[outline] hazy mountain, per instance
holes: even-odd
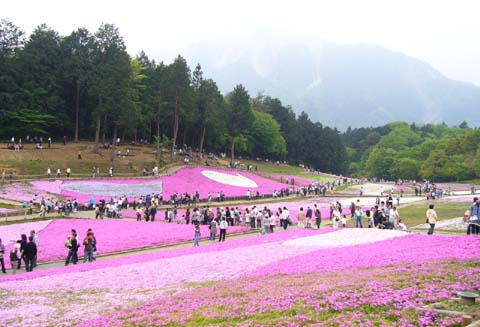
[[[464,119],[472,126],[480,126],[480,88],[472,84],[455,81],[447,78],[428,64],[414,58],[374,45],[362,44],[342,45],[316,41],[279,41],[267,36],[262,44],[213,42],[203,42],[187,50],[187,58],[193,67],[198,61],[202,64],[204,75],[215,80],[223,92],[230,92],[236,84],[241,83],[245,85],[252,96],[262,92],[281,99],[283,103],[291,105],[297,113],[304,111],[308,113],[312,119],[343,130],[349,125],[353,127],[379,125],[398,120],[426,123],[438,123],[445,122],[450,125],[459,125]]]

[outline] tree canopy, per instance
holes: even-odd
[[[5,123],[0,126],[0,137],[4,139],[40,136],[53,138],[66,136],[76,141],[80,139],[95,140],[94,152],[98,151],[99,143],[108,143],[119,137],[123,140],[143,141],[172,146],[172,155],[177,148],[187,145],[201,152],[208,151],[230,152],[233,161],[234,153],[245,156],[284,160],[332,173],[346,173],[349,165],[347,153],[339,132],[311,121],[306,114],[296,115],[291,107],[283,105],[281,100],[262,94],[252,98],[244,86],[238,85],[227,95],[222,95],[215,81],[205,76],[200,63],[192,70],[186,60],[179,54],[170,63],[158,62],[149,58],[143,51],[132,58],[127,52],[124,40],[118,28],[112,24],[104,23],[95,31],[79,28],[64,36],[45,25],[40,25],[28,36],[17,26],[8,20],[0,20],[0,119]]]

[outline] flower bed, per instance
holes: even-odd
[[[112,196],[126,195],[131,198],[152,193],[163,193],[165,199],[176,193],[190,193],[198,191],[203,200],[211,193],[212,197],[216,197],[217,192],[221,191],[228,197],[245,196],[248,190],[262,194],[271,194],[287,185],[241,171],[204,167],[196,167],[194,168],[182,168],[171,175],[156,179],[124,179],[76,181],[69,180],[49,182],[45,181],[33,182],[30,187],[74,198],[82,202],[87,202],[93,194],[95,200],[108,199]],[[20,195],[22,190],[17,190]]]
[[[42,185],[36,185],[28,183],[12,183],[4,186],[0,188],[0,198],[21,202],[26,201],[31,201],[35,196],[39,201],[42,198],[51,198],[53,195],[49,193],[48,194],[49,190],[44,188]]]
[[[38,257],[40,261],[53,261],[65,259],[67,251],[63,245],[66,240],[66,237],[70,235],[71,229],[76,229],[79,241],[82,242],[89,227],[94,231],[97,242],[97,254],[103,254],[154,246],[170,244],[193,240],[193,227],[190,225],[185,225],[169,224],[157,222],[141,222],[120,220],[64,219],[56,219],[49,226],[40,232],[40,237],[42,241],[39,251]],[[229,227],[229,233],[238,233],[247,230],[243,227]],[[201,226],[202,238],[208,237],[209,233],[207,226]],[[82,255],[82,248],[78,251]]]
[[[43,221],[30,222],[13,224],[9,225],[0,226],[0,237],[5,245],[12,243],[20,239],[21,234],[25,234],[29,236],[31,230],[35,230],[37,233],[45,228],[50,224],[52,220],[41,220]]]
[[[267,278],[261,277],[222,282],[163,297],[140,306],[127,309],[81,323],[78,327],[131,326],[168,326],[172,325],[211,326],[279,326],[286,327],[319,326],[459,326],[462,321],[462,317],[439,316],[432,312],[423,313],[415,308],[432,302],[445,300],[453,296],[460,290],[480,288],[480,280],[468,281],[478,273],[480,268],[472,268],[468,262],[430,262],[423,264],[378,268],[367,270],[350,270],[332,273],[311,273],[304,275],[278,275]]]
[[[478,241],[478,237],[472,236],[452,236],[411,234],[406,236],[369,244],[318,250],[308,254],[272,263],[249,273],[249,276],[261,276],[277,274],[294,274],[324,271],[333,271],[345,269],[369,268],[381,265],[389,265],[405,263],[421,263],[428,260],[449,259],[456,259],[465,260],[479,258],[480,254],[476,251],[471,250]],[[313,256],[316,260],[310,260]]]
[[[87,265],[80,265],[49,269],[50,270],[37,270],[29,274],[11,275],[0,278],[0,283],[11,281],[20,281],[44,277],[50,277],[58,275],[94,271],[94,270],[105,269],[127,265],[140,265],[154,260],[169,259],[185,256],[210,253],[214,252],[231,250],[262,245],[267,245],[271,243],[280,243],[284,241],[299,238],[331,232],[334,229],[324,229],[320,230],[302,229],[289,230],[285,232],[269,234],[258,237],[251,237],[232,240],[228,240],[229,230],[227,232],[227,242],[213,242],[205,246],[177,249],[146,254],[138,254],[120,258],[93,262]],[[148,223],[139,223],[142,224],[150,224]]]
[[[478,287],[471,279],[480,271],[480,267],[466,265],[465,269],[441,271],[441,259],[478,260],[479,253],[470,249],[477,245],[478,238],[470,237],[411,235],[368,244],[320,250],[318,246],[288,245],[288,240],[315,236],[332,230],[306,230],[302,229],[202,246],[131,256],[81,265],[58,268],[0,279],[0,287],[7,295],[21,292],[23,300],[33,306],[35,315],[19,317],[16,310],[6,296],[1,299],[3,321],[10,326],[19,326],[33,322],[38,326],[68,326],[83,322],[85,326],[112,326],[124,324],[131,326],[157,326],[170,322],[175,324],[208,325],[225,322],[242,326],[265,325],[280,325],[287,322],[296,325],[310,325],[322,319],[337,319],[341,321],[354,321],[356,311],[365,326],[371,326],[365,321],[384,322],[388,325],[398,321],[406,322],[421,318],[410,309],[415,305],[447,297],[456,289]],[[171,296],[165,293],[200,286],[205,282],[220,281],[220,283]],[[366,231],[365,239],[372,239],[371,233],[384,233],[380,230]],[[338,235],[338,241],[349,236],[338,232],[332,232]],[[425,282],[424,276],[431,276],[433,282]],[[299,312],[301,316],[292,315],[288,312]],[[85,320],[95,316],[100,317],[90,321]],[[338,316],[346,309],[345,317]],[[375,269],[361,272],[361,268]],[[333,325],[335,320],[323,320],[328,322]],[[452,282],[453,277],[462,282]],[[113,309],[119,313],[111,315]],[[376,309],[372,311],[366,305]],[[329,313],[328,317],[321,312]]]

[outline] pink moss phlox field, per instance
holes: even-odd
[[[56,219],[49,226],[40,232],[40,236],[42,243],[39,249],[38,257],[39,261],[52,261],[64,259],[67,251],[64,244],[72,229],[76,230],[80,242],[82,242],[88,229],[92,229],[97,240],[97,253],[102,254],[160,245],[170,244],[192,240],[193,238],[193,225],[184,225],[170,224],[158,222],[142,222],[107,219],[103,220],[81,219]],[[229,232],[234,233],[242,232],[247,229],[245,227],[230,227]],[[209,236],[208,226],[201,226],[202,237],[204,238]],[[82,252],[83,248],[79,250]]]
[[[217,192],[222,191],[224,192],[226,196],[245,196],[247,191],[257,191],[261,194],[270,194],[275,190],[279,190],[286,185],[248,173],[242,171],[204,167],[196,167],[194,168],[187,168],[181,169],[169,176],[163,178],[164,186],[164,196],[168,198],[173,194],[177,192],[193,192],[198,191],[201,198],[205,199],[210,191],[213,197],[215,197]],[[216,182],[202,175],[202,171],[207,170],[232,175],[240,175],[252,180],[259,186],[256,188],[231,186]]]
[[[53,194],[61,194],[61,190],[60,185],[64,182],[61,180],[42,180],[40,181],[36,181],[30,182],[31,185],[37,189]]]
[[[31,230],[35,230],[38,234],[51,223],[51,220],[44,220],[42,221],[31,222],[23,223],[19,223],[10,225],[0,226],[0,239],[2,239],[2,243],[5,245],[7,253],[12,249],[13,245],[16,241],[21,239],[21,234],[25,234],[29,236]],[[4,255],[5,264],[8,268],[10,265],[10,259],[8,255]]]
[[[171,175],[159,178],[163,183],[163,195],[166,200],[176,193],[190,193],[198,191],[202,199],[207,198],[209,192],[214,198],[218,192],[222,190],[227,197],[236,196],[245,196],[249,189],[252,193],[257,191],[261,194],[271,194],[275,190],[279,190],[287,185],[241,171],[206,167],[195,167],[193,168],[182,168]],[[206,170],[232,175],[240,175],[252,180],[259,186],[257,187],[240,187],[223,184],[206,177],[201,173]],[[60,189],[59,181],[51,182],[45,182],[33,182],[37,187],[46,191],[60,194],[67,197],[75,198],[81,202],[87,202],[90,198],[90,194],[77,193]],[[120,184],[139,184],[152,182],[157,179],[99,179],[101,180],[88,181],[93,183],[104,182]],[[95,200],[104,199],[109,199],[109,196],[94,196]],[[63,183],[86,182],[81,180],[70,181],[64,180]]]
[[[218,243],[218,237],[216,242],[208,243],[199,247],[176,249],[148,254],[140,254],[132,255],[120,258],[97,261],[92,263],[66,267],[54,268],[47,270],[38,270],[28,274],[14,275],[10,275],[0,278],[0,283],[8,281],[17,281],[64,274],[102,269],[132,264],[142,264],[153,260],[166,259],[202,253],[212,253],[213,256],[219,256],[214,252],[225,251],[240,248],[245,248],[265,244],[282,242],[287,240],[326,233],[334,231],[333,229],[324,229],[320,230],[302,229],[289,230],[285,232],[270,234],[256,237],[252,237],[230,240],[228,238],[231,229],[227,230],[227,242]],[[105,242],[98,234],[99,229],[92,227],[92,225],[87,225],[82,228],[92,228],[99,242],[99,251],[101,252]],[[64,239],[59,245],[55,242],[54,246],[58,246],[63,251],[63,258],[67,256],[67,251],[63,246]],[[187,227],[190,232],[190,239],[193,239],[193,229],[192,225],[174,225]],[[62,226],[67,228],[67,234],[62,235],[66,237],[70,228],[68,224]],[[148,227],[151,223],[143,223],[131,222],[137,224],[143,224]],[[202,237],[210,235],[202,232]],[[62,236],[54,236],[59,240]],[[59,255],[61,251],[59,249],[56,254]],[[81,250],[79,250],[79,255],[82,255]],[[257,256],[256,252],[251,254]],[[175,226],[170,224],[161,224]],[[110,239],[115,237],[111,235]]]
[[[249,273],[248,276],[263,276],[275,274],[295,274],[312,272],[374,267],[385,265],[405,263],[420,263],[428,260],[445,259],[456,259],[463,260],[480,258],[480,252],[472,249],[478,249],[478,237],[472,236],[454,236],[413,234],[406,236],[374,243],[345,247],[319,250],[292,258],[267,265]]]
[[[50,194],[48,190],[52,190],[51,185],[48,189],[44,189],[42,184],[38,185],[33,185],[37,182],[31,183],[15,183],[3,186],[0,190],[0,198],[21,202],[26,201],[30,201],[36,196],[38,202],[42,198],[52,198],[55,194]],[[59,194],[54,192],[52,193]]]
[[[83,301],[62,303],[61,319],[73,319],[84,326],[114,326],[132,312],[128,300],[119,301],[118,294],[130,298],[135,296],[137,305],[148,301],[146,307],[161,309],[144,311],[144,307],[132,309],[140,314],[130,323],[140,326],[158,326],[164,320],[181,324],[191,317],[191,313],[202,307],[199,313],[209,318],[235,318],[239,314],[252,315],[294,307],[299,303],[316,304],[314,309],[338,310],[338,314],[350,307],[361,309],[361,304],[379,306],[388,305],[399,311],[396,316],[401,317],[401,309],[438,298],[445,298],[466,285],[476,287],[470,280],[475,272],[468,269],[459,272],[466,282],[460,283],[427,283],[419,275],[418,279],[427,292],[421,293],[415,278],[411,276],[411,265],[429,265],[430,272],[436,272],[436,261],[451,258],[479,260],[480,254],[472,249],[479,245],[477,237],[410,235],[370,244],[320,250],[313,246],[287,246],[283,241],[332,232],[330,228],[322,230],[297,229],[269,235],[240,239],[200,246],[125,257],[25,274],[0,278],[0,289],[9,292],[22,292],[23,300],[44,305],[44,309],[36,317],[41,326],[60,325],[57,320],[50,321],[52,306],[43,304],[45,292],[54,292],[66,296],[77,293]],[[230,308],[222,311],[209,310],[212,299],[209,287],[192,291],[179,301],[173,301],[175,296],[163,296],[161,290],[178,289],[185,284],[220,280],[220,284],[214,284],[213,292],[219,296],[217,308]],[[81,304],[96,300],[100,295],[120,312],[112,316],[103,311],[100,318],[90,321],[86,319],[99,315],[99,309],[78,309]],[[222,296],[221,288],[232,292],[231,286],[238,288],[238,292],[251,296],[251,308],[245,308],[235,299],[242,296]],[[394,282],[402,278],[406,281],[397,288],[392,288],[392,282],[372,277],[372,271],[362,272],[357,269],[364,267],[380,270],[378,276],[396,276]],[[14,326],[17,312],[4,312],[3,318]],[[333,272],[331,279],[318,283],[320,277]],[[136,297],[138,291],[140,295],[153,291],[156,297]],[[298,287],[298,280],[307,279],[299,284],[310,287]],[[346,320],[351,322],[354,317],[347,314]],[[386,267],[392,264],[403,265],[396,267]],[[263,301],[255,296],[262,294]],[[198,297],[203,292],[203,300]]]
[[[316,181],[306,178],[295,176],[283,175],[279,174],[275,174],[263,173],[263,172],[258,175],[263,176],[264,176],[268,178],[273,179],[277,181],[282,181],[282,184],[286,187],[292,186],[291,184],[292,178],[294,181],[296,186],[305,186],[310,185],[316,183]],[[286,183],[287,179],[288,177],[288,184]]]
[[[426,313],[418,312],[414,308],[427,304],[448,299],[461,290],[474,290],[480,288],[480,280],[471,278],[479,273],[479,268],[469,268],[457,271],[450,268],[457,263],[430,262],[415,265],[383,267],[372,270],[345,270],[340,273],[312,273],[295,276],[284,275],[270,276],[266,282],[265,277],[232,280],[227,283],[223,282],[162,297],[142,305],[85,321],[78,327],[131,326],[163,326],[183,324],[196,320],[203,325],[214,325],[215,321],[229,322],[233,326],[279,326],[283,327],[318,326],[423,326],[458,326],[462,318],[443,316],[439,317],[430,310]]]

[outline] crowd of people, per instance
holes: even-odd
[[[15,274],[22,269],[22,261],[26,272],[32,272],[37,265],[37,259],[40,243],[38,235],[35,230],[31,230],[29,237],[25,234],[21,234],[20,239],[15,241],[10,241],[14,243],[12,248],[9,252],[9,256],[12,273]],[[83,245],[84,251],[83,262],[91,262],[96,260],[95,253],[97,249],[97,241],[93,232],[90,228],[81,242],[79,239],[76,230],[72,228],[70,236],[68,235],[64,245],[67,249],[67,256],[65,262],[66,267],[69,263],[77,264],[79,260],[78,255],[79,250]],[[3,274],[7,273],[5,262],[6,248],[1,239],[0,240],[0,263]]]
[[[30,201],[24,201],[22,204],[23,209],[25,210],[25,214],[29,214],[32,215],[38,211],[39,217],[45,217],[46,214],[54,212],[61,216],[67,216],[78,211],[79,205],[77,199],[55,199],[52,197],[46,198],[42,196],[39,200],[36,194]]]
[[[29,237],[25,234],[21,234],[20,239],[16,241],[11,241],[15,243],[9,253],[10,264],[11,262],[11,268],[14,274],[21,269],[22,261],[24,262],[26,272],[32,272],[37,265],[37,256],[39,244],[39,239],[37,234],[35,230],[31,230]],[[4,260],[5,251],[5,246],[0,238],[0,262],[3,273],[6,273],[5,261]]]
[[[237,207],[221,207],[213,208],[207,205],[193,208],[187,207],[185,212],[180,215],[178,207],[174,206],[166,209],[164,219],[166,223],[193,224],[193,234],[194,246],[199,246],[201,235],[200,225],[207,225],[209,229],[209,240],[216,241],[217,237],[219,242],[225,241],[228,227],[238,225],[248,226],[253,230],[257,230],[264,234],[271,234],[278,228],[286,230],[293,222],[289,211],[286,206],[279,207],[273,210],[267,206],[262,207],[255,205],[241,209]],[[359,203],[351,203],[348,218],[339,201],[333,202],[330,207],[330,220],[333,228],[346,228],[348,219],[355,220],[355,228],[364,228],[363,223],[366,219],[368,228],[407,230],[406,224],[402,223],[397,206],[393,204],[393,198],[389,195],[368,210],[363,210]],[[31,272],[37,265],[37,256],[39,245],[39,239],[37,234],[33,229],[29,236],[22,234],[19,240],[15,242],[10,254],[11,269],[15,274],[24,262],[26,272]],[[96,261],[97,241],[92,229],[89,229],[83,239],[79,239],[76,230],[72,229],[64,244],[67,250],[66,265],[79,263],[78,251],[83,245],[83,263]],[[159,195],[148,195],[132,202],[137,214],[137,220],[154,222],[160,199]],[[307,205],[305,211],[302,206],[297,213],[297,228],[321,228],[322,220],[322,213],[316,203],[312,207]],[[468,224],[467,234],[480,234],[480,227],[478,218],[480,211],[480,201],[476,196],[469,210],[465,212],[464,219]],[[97,207],[104,206],[108,217],[116,217],[110,213],[109,206],[124,208],[129,208],[128,197],[121,197],[117,202],[111,201],[107,203],[101,201],[99,205],[95,206],[93,196],[90,200],[90,205]],[[438,217],[432,203],[426,211],[426,223],[430,225],[428,234],[433,234]],[[43,200],[39,202],[48,210],[59,210],[61,204],[50,199]],[[0,238],[0,261],[2,272],[6,273],[5,260],[5,247]],[[62,210],[72,210],[78,203],[68,200]]]
[[[68,250],[67,257],[65,261],[65,267],[71,263],[75,265],[79,262],[78,255],[78,251],[83,244],[84,250],[83,262],[92,262],[97,260],[95,254],[97,250],[97,240],[92,229],[88,229],[86,234],[81,243],[78,237],[76,230],[72,228],[71,235],[68,235],[64,245]]]
[[[390,229],[407,230],[406,226],[401,220],[397,205],[394,205],[392,195],[388,194],[384,201],[377,196],[375,205],[364,211],[357,199],[357,203],[353,202],[350,205],[349,210],[350,208],[349,218],[354,219],[356,228],[363,228],[363,220],[366,219],[368,228]],[[347,215],[343,213],[343,209],[341,203],[337,201],[332,203],[330,207],[330,219],[334,228],[338,228],[339,226],[346,227],[347,219]]]

